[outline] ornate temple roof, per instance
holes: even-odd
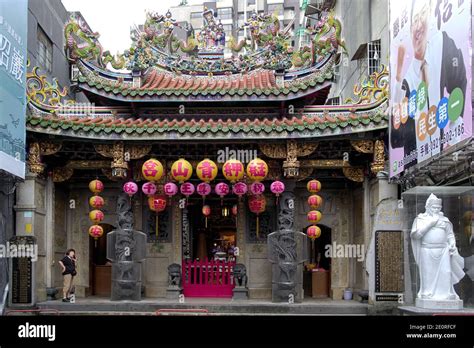
[[[345,46],[340,37],[340,24],[332,15],[320,21],[314,30],[315,34],[311,49],[303,48],[296,53],[286,46],[288,40],[284,30],[280,30],[278,20],[271,16],[252,15],[250,22],[252,37],[238,44],[232,43],[232,49],[248,48],[247,53],[227,60],[221,57],[223,41],[217,24],[208,19],[203,30],[185,44],[172,36],[174,24],[170,14],[163,16],[150,14],[142,32],[135,32],[134,43],[129,51],[118,57],[113,57],[99,45],[96,33],[86,32],[85,26],[73,19],[65,28],[68,57],[77,69],[76,81],[82,90],[121,102],[104,106],[82,105],[64,99],[68,91],[59,89],[56,82],[50,83],[35,67],[27,76],[27,94],[28,98],[27,127],[28,132],[57,136],[105,140],[203,140],[307,138],[337,136],[388,128],[387,105],[388,71],[385,66],[354,87],[355,101],[349,100],[343,105],[310,105],[291,110],[266,105],[260,108],[249,102],[243,107],[226,107],[222,104],[213,108],[208,104],[202,109],[195,105],[187,108],[187,114],[179,114],[175,108],[165,107],[160,101],[237,101],[288,100],[310,95],[314,98],[321,92],[326,97],[330,87],[339,48]],[[185,58],[172,56],[176,51],[192,52],[195,48],[198,55]],[[119,72],[108,69],[108,62],[115,68],[129,67],[133,71]],[[215,28],[220,35],[209,38]],[[137,108],[137,102],[149,102]]]
[[[164,118],[148,118],[144,119],[104,117],[105,118],[79,117],[65,117],[52,115],[42,116],[36,116],[30,115],[27,120],[27,129],[34,132],[94,139],[127,139],[154,140],[177,139],[181,140],[190,139],[194,140],[203,139],[229,139],[233,138],[258,139],[263,137],[268,139],[291,138],[309,138],[356,133],[371,130],[384,128],[388,125],[383,103],[368,105],[368,110],[359,110],[355,112],[337,111],[329,113],[324,111],[277,119],[248,119],[243,120],[221,119],[216,120]]]
[[[132,31],[132,46],[122,54],[115,56],[104,50],[98,41],[99,33],[94,33],[78,18],[72,18],[65,28],[66,49],[67,57],[77,68],[77,74],[74,78],[80,88],[88,93],[123,102],[198,101],[217,100],[221,101],[280,100],[293,99],[313,93],[327,86],[327,82],[332,79],[335,65],[339,57],[339,50],[346,50],[341,35],[341,23],[331,14],[322,19],[316,27],[307,29],[312,38],[310,46],[296,50],[290,45],[289,26],[282,29],[276,16],[253,14],[245,26],[251,35],[237,43],[232,37],[227,47],[235,54],[230,57],[224,57],[225,35],[221,23],[216,22],[211,10],[203,12],[204,24],[200,31],[190,33],[186,42],[178,39],[174,33],[176,29],[187,30],[176,23],[169,12],[164,16],[148,13],[146,24]],[[126,67],[129,71],[123,72]]]

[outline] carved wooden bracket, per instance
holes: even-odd
[[[351,140],[350,142],[352,146],[357,152],[364,153],[373,153],[374,151],[374,142],[371,140]]]
[[[377,140],[375,141],[374,150],[374,154],[373,161],[371,164],[371,171],[375,174],[385,169],[385,155],[384,144],[383,140]]]
[[[28,167],[30,172],[37,175],[41,174],[44,170],[45,165],[41,162],[41,155],[40,144],[37,142],[33,142],[29,144],[28,160],[27,161]]]
[[[57,167],[53,169],[52,176],[53,182],[57,183],[59,182],[63,182],[71,178],[74,172],[74,168],[64,167]]]
[[[96,152],[105,157],[113,159],[111,165],[110,165],[112,177],[117,178],[125,178],[127,175],[128,166],[128,162],[133,159],[137,159],[141,158],[150,152],[152,145],[131,145],[125,144],[121,141],[110,144],[100,144],[94,145]]]
[[[30,172],[37,175],[43,173],[45,166],[41,161],[41,157],[45,155],[51,155],[58,152],[62,148],[62,143],[60,142],[40,141],[42,142],[31,142],[29,145],[28,159],[27,163]]]

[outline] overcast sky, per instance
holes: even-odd
[[[179,4],[181,0],[61,0],[68,11],[80,11],[92,29],[100,33],[100,41],[105,50],[109,50],[114,55],[117,51],[122,52],[130,47],[131,42],[130,37],[130,26],[142,24],[145,22],[145,11],[149,10],[163,14],[171,7]],[[204,1],[194,0],[187,3],[201,3]]]

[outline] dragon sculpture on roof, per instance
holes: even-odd
[[[313,27],[306,28],[306,34],[310,36],[311,45],[303,47],[296,51],[291,45],[291,37],[288,27],[281,29],[278,17],[274,14],[261,14],[253,13],[240,29],[247,29],[249,36],[238,42],[231,36],[226,46],[233,52],[239,54],[224,59],[224,50],[226,42],[225,32],[222,23],[217,21],[212,10],[204,9],[203,15],[204,25],[195,33],[187,24],[183,27],[174,20],[170,11],[163,15],[155,13],[148,13],[144,24],[131,30],[132,46],[121,54],[112,55],[109,51],[105,51],[99,42],[99,34],[91,30],[80,16],[73,15],[65,27],[66,51],[68,59],[73,62],[79,59],[91,62],[102,68],[127,69],[134,71],[146,71],[151,68],[163,69],[179,73],[205,75],[235,74],[260,68],[271,70],[284,70],[304,68],[312,66],[330,54],[337,52],[341,47],[345,52],[345,44],[341,37],[341,22],[331,13],[323,18]],[[186,32],[188,40],[180,40],[175,32],[177,28]]]

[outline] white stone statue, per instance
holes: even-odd
[[[442,200],[431,194],[427,200],[425,205],[426,211],[418,215],[414,220],[411,231],[411,238],[414,257],[419,270],[420,280],[420,285],[416,300],[416,307],[432,309],[463,309],[463,302],[455,292],[453,285],[458,283],[464,276],[464,260],[459,254],[455,242],[455,237],[453,231],[453,225],[446,216],[441,212],[442,206]]]

